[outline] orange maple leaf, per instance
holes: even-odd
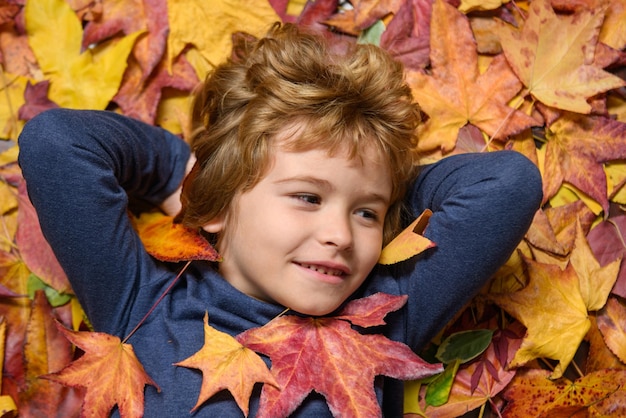
[[[574,14],[557,16],[548,0],[534,0],[530,6],[528,15],[521,32],[500,21],[499,33],[504,54],[514,71],[534,98],[549,106],[580,113],[590,113],[591,109],[587,99],[597,94],[624,86],[625,82],[618,77],[595,66],[594,61],[597,40],[606,10],[606,5],[580,10]]]
[[[158,212],[145,212],[138,218],[133,218],[135,228],[147,252],[154,257],[162,261],[176,262],[181,261],[197,260],[220,261],[221,257],[205,238],[196,231],[174,222],[174,218]]]
[[[440,364],[429,364],[416,355],[408,346],[388,339],[381,335],[363,335],[352,329],[348,321],[334,317],[322,317],[316,318],[288,315],[282,316],[259,328],[250,329],[236,337],[246,347],[269,356],[272,362],[271,370],[282,390],[265,384],[262,391],[258,417],[282,417],[290,415],[313,390],[322,394],[334,416],[348,416],[359,417],[380,416],[381,412],[374,390],[374,378],[378,375],[384,375],[403,380],[416,379],[436,374],[443,370]],[[388,304],[393,296],[378,293],[365,299],[374,311],[380,302]],[[355,310],[355,315],[343,315],[352,322],[357,322],[358,312],[366,312],[360,308]],[[345,309],[351,309],[349,303]]]
[[[407,71],[407,80],[413,91],[416,100],[430,117],[419,129],[420,141],[418,145],[422,150],[427,151],[439,149],[444,155],[454,149],[460,129],[468,123],[472,124],[494,138],[505,138],[537,123],[525,114],[506,105],[520,90],[522,85],[510,68],[502,55],[496,56],[489,67],[483,74],[479,74],[477,49],[475,40],[467,17],[443,0],[436,0],[433,5],[431,24],[430,53],[432,76],[415,71]]]
[[[199,406],[218,392],[225,389],[229,390],[245,416],[248,416],[249,408],[248,403],[255,383],[262,382],[279,387],[264,361],[253,351],[243,346],[233,337],[215,329],[208,324],[208,313],[204,318],[204,334],[205,338],[203,347],[189,358],[174,364],[178,366],[199,369],[203,374],[203,380],[198,400],[192,411],[197,410]]]
[[[121,342],[119,338],[104,333],[94,332],[77,332],[69,330],[58,324],[59,329],[67,339],[85,352],[83,356],[58,372],[45,375],[42,377],[68,386],[86,388],[86,393],[83,404],[83,412],[94,417],[101,417],[108,416],[113,407],[117,405],[121,416],[126,418],[143,416],[144,406],[144,385],[153,385],[160,391],[157,385],[147,374],[137,358],[131,345]]]
[[[574,381],[563,378],[557,381],[548,380],[548,371],[536,369],[520,370],[503,394],[509,402],[502,413],[508,418],[584,416],[612,417],[625,416],[626,412],[626,406],[624,402],[624,386],[626,382],[626,370],[602,370],[588,374]]]
[[[609,205],[607,194],[607,181],[603,166],[605,162],[626,158],[626,123],[603,117],[596,117],[567,113],[552,124],[546,132],[547,143],[546,148],[544,182],[544,202],[556,194],[563,182],[572,184],[592,199],[601,205],[605,212],[608,213]]]

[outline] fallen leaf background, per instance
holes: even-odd
[[[210,10],[196,10],[209,2],[153,0],[0,0],[0,271],[3,362],[0,400],[8,413],[26,416],[77,416],[85,394],[82,388],[66,387],[39,376],[57,372],[82,354],[52,325],[57,322],[78,332],[90,329],[70,287],[43,240],[17,165],[17,138],[25,122],[44,109],[55,107],[109,109],[161,126],[185,138],[189,135],[187,111],[190,93],[212,66],[228,57],[233,33],[241,31],[259,35],[275,20],[289,21],[322,32],[331,42],[368,40],[379,44],[406,65],[407,78],[424,113],[421,149],[424,164],[458,153],[511,149],[522,153],[537,165],[543,177],[544,202],[523,242],[485,288],[432,343],[434,348],[451,332],[485,328],[495,330],[492,345],[481,356],[459,367],[447,405],[432,407],[421,402],[425,384],[407,384],[407,414],[427,416],[491,416],[531,416],[581,413],[586,416],[607,416],[624,410],[623,374],[626,367],[626,267],[622,260],[626,245],[626,0],[535,0],[529,1],[423,0],[212,0]],[[55,292],[29,291],[33,275]],[[558,306],[560,315],[576,325],[575,333],[562,319],[544,320]],[[60,304],[50,294],[68,296],[70,302]],[[217,24],[206,24],[201,15],[211,16]],[[590,388],[579,397],[581,387]]]

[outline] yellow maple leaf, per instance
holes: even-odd
[[[273,23],[280,20],[275,11],[266,0],[226,0],[206,1],[184,0],[169,0],[167,5],[170,31],[167,44],[168,60],[170,64],[189,44],[193,47],[190,53],[187,53],[189,60],[196,70],[198,76],[202,81],[205,77],[206,69],[216,66],[229,57],[232,47],[231,37],[234,32],[244,31],[253,35],[259,36],[265,33]],[[200,57],[205,61],[203,66]]]
[[[504,53],[513,70],[535,99],[549,106],[580,113],[590,114],[591,108],[587,99],[597,94],[624,86],[624,80],[593,65],[597,39],[606,11],[605,6],[587,10],[582,9],[571,15],[557,16],[548,0],[535,0],[530,4],[529,13],[521,31],[513,28],[504,22],[500,22],[499,33]]]
[[[117,41],[113,40],[88,49],[81,53],[81,45],[83,32],[81,22],[65,0],[26,1],[25,10],[26,30],[29,37],[29,43],[46,78],[50,81],[49,98],[62,107],[81,109],[105,109],[118,90],[127,64],[127,59],[137,38],[142,32],[136,32]],[[53,39],[54,45],[50,45]]]
[[[383,249],[379,258],[378,263],[383,264],[392,264],[400,262],[410,258],[426,250],[437,245],[423,236],[421,234],[425,228],[432,213],[430,210],[426,210],[388,244]]]
[[[509,367],[521,366],[534,359],[545,357],[560,361],[552,373],[551,378],[555,379],[561,377],[569,364],[590,327],[586,306],[580,291],[579,280],[573,267],[569,263],[564,270],[555,265],[542,263],[525,259],[529,277],[528,284],[520,291],[507,294],[492,294],[488,297],[524,324],[527,329],[527,334]]]
[[[242,412],[247,416],[249,411],[248,403],[255,383],[262,382],[279,387],[274,377],[265,363],[255,352],[243,346],[233,337],[215,329],[208,324],[208,314],[204,316],[204,334],[205,338],[203,347],[189,358],[174,364],[178,366],[199,369],[203,374],[202,384],[198,400],[192,411],[196,410],[199,406],[218,392],[225,389],[230,391]]]

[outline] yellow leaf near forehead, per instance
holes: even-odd
[[[424,251],[429,248],[434,247],[435,243],[420,235],[425,228],[432,213],[430,210],[426,210],[412,223],[406,228],[388,244],[383,249],[379,258],[378,263],[383,264],[394,264],[408,259]]]
[[[287,14],[294,16],[299,16],[307,2],[307,0],[290,0],[288,1],[287,10]]]
[[[127,58],[131,51],[137,38],[143,32],[137,32],[119,40],[113,40],[80,53],[83,33],[81,23],[75,13],[64,0],[26,1],[25,11],[26,27],[29,43],[46,78],[50,81],[49,98],[62,107],[81,109],[104,109],[117,92],[127,65]]]
[[[28,79],[22,76],[4,72],[0,65],[0,138],[16,140],[25,122],[18,119],[18,110],[24,103],[24,91],[26,87]]]
[[[216,66],[230,56],[232,45],[231,37],[234,32],[243,31],[256,36],[262,36],[272,24],[280,19],[267,0],[217,0],[207,1],[185,0],[169,0],[167,4],[170,30],[168,38],[168,61],[172,62],[174,58],[180,54],[187,45],[191,45],[198,50],[209,66]],[[204,74],[199,77],[204,80]]]

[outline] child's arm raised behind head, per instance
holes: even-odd
[[[423,170],[409,196],[409,204],[416,215],[427,208],[434,211],[424,234],[438,245],[416,262],[410,273],[409,292],[413,298],[409,303],[409,321],[412,322],[410,343],[413,347],[421,348],[476,294],[485,283],[506,261],[524,236],[541,202],[542,196],[542,184],[538,169],[524,155],[511,151],[468,154],[449,157]]]
[[[27,184],[29,195],[37,211],[43,232],[68,276],[77,295],[96,329],[115,334],[128,319],[129,308],[141,277],[150,277],[156,266],[143,250],[141,243],[131,226],[127,214],[129,198],[157,206],[178,188],[182,180],[189,155],[189,148],[183,141],[165,131],[111,112],[58,109],[43,113],[27,123],[19,139],[20,152],[19,161]]]

